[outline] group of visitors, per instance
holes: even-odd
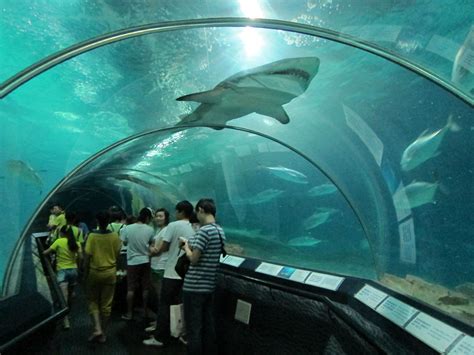
[[[185,329],[179,339],[187,345],[188,354],[217,353],[214,320],[214,293],[216,286],[216,274],[225,239],[224,230],[215,222],[216,208],[213,199],[200,199],[194,208],[189,201],[181,201],[175,205],[176,221],[170,222],[170,214],[165,208],[159,208],[155,211],[148,207],[141,209],[135,221],[127,220],[120,209],[114,208],[96,214],[97,229],[87,234],[78,226],[73,213],[66,212],[58,205],[53,207],[48,226],[51,230],[49,241],[50,245],[45,254],[56,253],[57,280],[66,299],[70,303],[72,288],[77,283],[79,270],[83,269],[83,277],[93,329],[88,341],[102,343],[106,342],[106,328],[111,313],[117,279],[117,268],[120,253],[126,250],[127,310],[121,317],[125,322],[134,319],[134,296],[140,289],[145,319],[151,319],[148,303],[152,286],[158,298],[156,318],[145,330],[150,337],[143,341],[144,345],[162,347],[171,341],[170,324],[170,306],[184,304]],[[183,280],[174,269],[178,259],[183,253],[190,260],[190,267]],[[64,321],[64,328],[70,328],[70,320],[66,317]]]

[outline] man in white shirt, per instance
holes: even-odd
[[[176,221],[169,224],[157,249],[156,256],[168,250],[168,258],[166,264],[159,304],[156,331],[153,337],[142,342],[146,345],[157,346],[162,346],[170,341],[170,305],[181,304],[181,293],[183,281],[174,269],[178,258],[182,252],[179,245],[179,238],[182,237],[188,239],[195,234],[189,219],[193,211],[193,205],[187,200],[179,202],[176,206]]]

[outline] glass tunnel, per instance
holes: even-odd
[[[186,199],[194,204],[203,196],[216,200],[218,220],[226,232],[228,254],[312,270],[371,280],[426,304],[470,326],[474,325],[473,165],[474,39],[474,3],[467,1],[352,1],[203,1],[185,2],[71,2],[66,4],[23,1],[3,2],[1,27],[0,110],[1,123],[0,182],[2,214],[0,260],[0,302],[7,306],[13,298],[36,292],[47,295],[32,258],[31,234],[44,232],[51,206],[58,203],[81,213],[85,222],[93,228],[95,212],[115,204],[132,216],[145,206],[173,209],[178,201]],[[31,273],[34,282],[26,286],[22,276]]]

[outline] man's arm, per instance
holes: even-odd
[[[200,250],[196,248],[194,250],[190,248],[190,247],[187,240],[184,243],[184,249],[188,258],[190,261],[192,265],[193,265],[197,264],[200,258],[201,254],[201,250]]]

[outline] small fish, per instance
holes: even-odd
[[[413,169],[428,160],[440,154],[438,148],[447,132],[451,131],[455,132],[460,130],[460,127],[452,120],[452,115],[450,115],[446,125],[442,128],[434,132],[430,133],[426,130],[413,142],[404,150],[400,163],[403,171],[408,171]]]
[[[308,182],[307,177],[303,174],[295,170],[290,169],[280,166],[276,167],[267,167],[271,174],[276,177],[283,180],[299,184],[307,184]]]
[[[439,186],[438,182],[433,183],[425,182],[418,182],[414,181],[402,189],[398,190],[393,196],[394,204],[397,209],[407,209],[414,208],[430,203],[435,203],[435,195]]]
[[[274,200],[275,199],[284,193],[285,192],[280,190],[274,189],[269,189],[262,191],[250,199],[249,202],[251,204],[258,204]]]
[[[25,162],[21,160],[8,160],[6,163],[7,170],[11,175],[16,176],[25,182],[32,185],[36,187],[40,190],[41,195],[43,187],[43,182],[41,178],[35,170]]]
[[[336,193],[337,189],[335,185],[331,183],[326,183],[312,188],[308,191],[308,195],[312,197],[322,196],[331,194]]]
[[[314,237],[302,236],[304,237],[300,237],[294,238],[289,240],[287,244],[290,246],[297,247],[312,247],[317,245],[323,241],[313,238]]]
[[[313,229],[322,224],[326,223],[330,219],[331,215],[335,213],[336,210],[327,208],[329,209],[317,209],[310,217],[306,218],[304,222],[303,221],[303,226],[305,230],[309,230]]]

